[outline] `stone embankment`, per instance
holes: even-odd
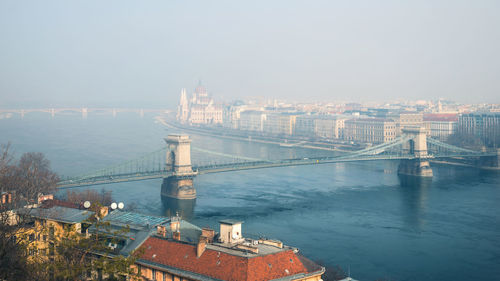
[[[290,139],[290,142],[283,143],[283,141],[276,137],[256,136],[255,135],[243,136],[232,134],[231,130],[219,129],[208,129],[188,126],[184,126],[163,116],[158,116],[154,118],[164,126],[171,128],[180,129],[196,133],[196,134],[214,136],[214,137],[237,140],[244,141],[250,141],[260,143],[271,144],[289,147],[296,147],[329,151],[348,152],[361,148],[343,144],[333,144],[316,142],[312,142],[295,139]],[[337,147],[342,145],[342,148]]]

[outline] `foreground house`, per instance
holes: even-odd
[[[31,209],[30,215],[34,220],[29,240],[34,239],[33,255],[54,256],[53,251],[57,237],[68,237],[63,234],[70,231],[82,236],[99,235],[99,240],[105,242],[106,251],[93,253],[107,259],[118,256],[135,257],[135,264],[131,266],[139,276],[119,276],[123,280],[167,280],[171,281],[212,280],[291,280],[320,281],[325,269],[301,255],[298,249],[284,245],[281,241],[262,239],[250,239],[242,236],[242,222],[233,220],[221,220],[219,232],[206,228],[200,228],[176,216],[171,218],[147,215],[119,210],[113,210],[108,213],[108,208],[99,209],[99,222],[107,227],[103,228],[87,219],[96,215],[93,211],[56,204],[46,205],[42,208]],[[102,279],[103,275],[88,272],[87,279]]]
[[[136,264],[144,280],[232,280],[305,280],[309,281],[320,280],[325,268],[316,264],[298,253],[298,249],[283,245],[280,241],[260,239],[256,240],[241,237],[241,222],[232,220],[224,220],[220,222],[220,231],[217,235],[212,229],[193,229],[184,221],[173,218],[168,225],[158,226],[156,234],[149,237],[141,246],[138,251],[139,255]]]

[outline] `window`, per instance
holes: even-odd
[[[50,226],[49,231],[49,235],[50,239],[54,239],[54,235],[55,231],[54,226]]]
[[[55,244],[51,243],[49,245],[49,255],[52,256],[54,255],[54,245]]]

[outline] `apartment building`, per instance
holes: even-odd
[[[421,112],[407,111],[409,112],[401,112],[393,114],[388,114],[388,118],[393,120],[396,124],[396,136],[401,136],[403,127],[413,127],[415,126],[422,127],[424,126],[423,119],[423,113]]]
[[[463,135],[468,135],[476,137],[482,141],[486,146],[493,147],[500,147],[500,112],[488,112],[482,113],[478,112],[476,113],[469,113],[460,115],[458,119],[457,132]]]
[[[425,114],[423,117],[424,126],[426,129],[428,136],[437,139],[441,141],[446,141],[449,137],[451,135],[455,132],[457,128],[458,118],[457,114],[429,113],[431,114]]]
[[[351,119],[345,121],[344,135],[344,139],[350,141],[366,143],[381,143],[390,141],[396,138],[397,131],[397,127],[396,122],[390,119],[372,118],[362,118],[360,119]]]
[[[264,112],[260,111],[248,110],[250,111],[244,111],[240,113],[238,129],[245,131],[262,132],[263,132],[264,128],[264,124],[266,121],[266,115]]]
[[[263,131],[266,133],[273,135],[283,135],[287,136],[293,135],[296,121],[296,115],[287,113],[271,113],[266,115],[266,120],[264,124]]]

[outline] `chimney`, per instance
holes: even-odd
[[[198,243],[197,246],[197,257],[199,258],[204,252],[206,248],[207,241],[207,237],[202,236],[201,235]]]
[[[170,222],[170,230],[173,232],[179,231],[180,229],[180,218],[178,214],[178,212],[175,217],[171,217]]]
[[[162,225],[158,225],[157,228],[157,234],[161,236],[166,237],[166,227]]]
[[[44,201],[49,200],[53,200],[53,194],[46,194],[48,195],[39,194],[38,197],[38,204],[40,204]]]
[[[173,239],[179,241],[180,241],[181,238],[180,233],[179,231],[174,231],[173,234]]]
[[[101,207],[99,210],[99,215],[101,218],[107,216],[109,209],[108,211],[108,207]]]
[[[241,221],[234,220],[230,219],[229,219],[218,221],[220,222],[220,226],[219,239],[221,243],[226,244],[235,244],[243,242],[244,240],[241,233],[241,226],[243,222]]]
[[[202,228],[202,232],[201,236],[205,237],[208,243],[212,243],[215,235],[215,231],[209,228]]]
[[[180,222],[178,221],[171,221],[170,224],[170,230],[173,232],[179,231],[180,227]]]

